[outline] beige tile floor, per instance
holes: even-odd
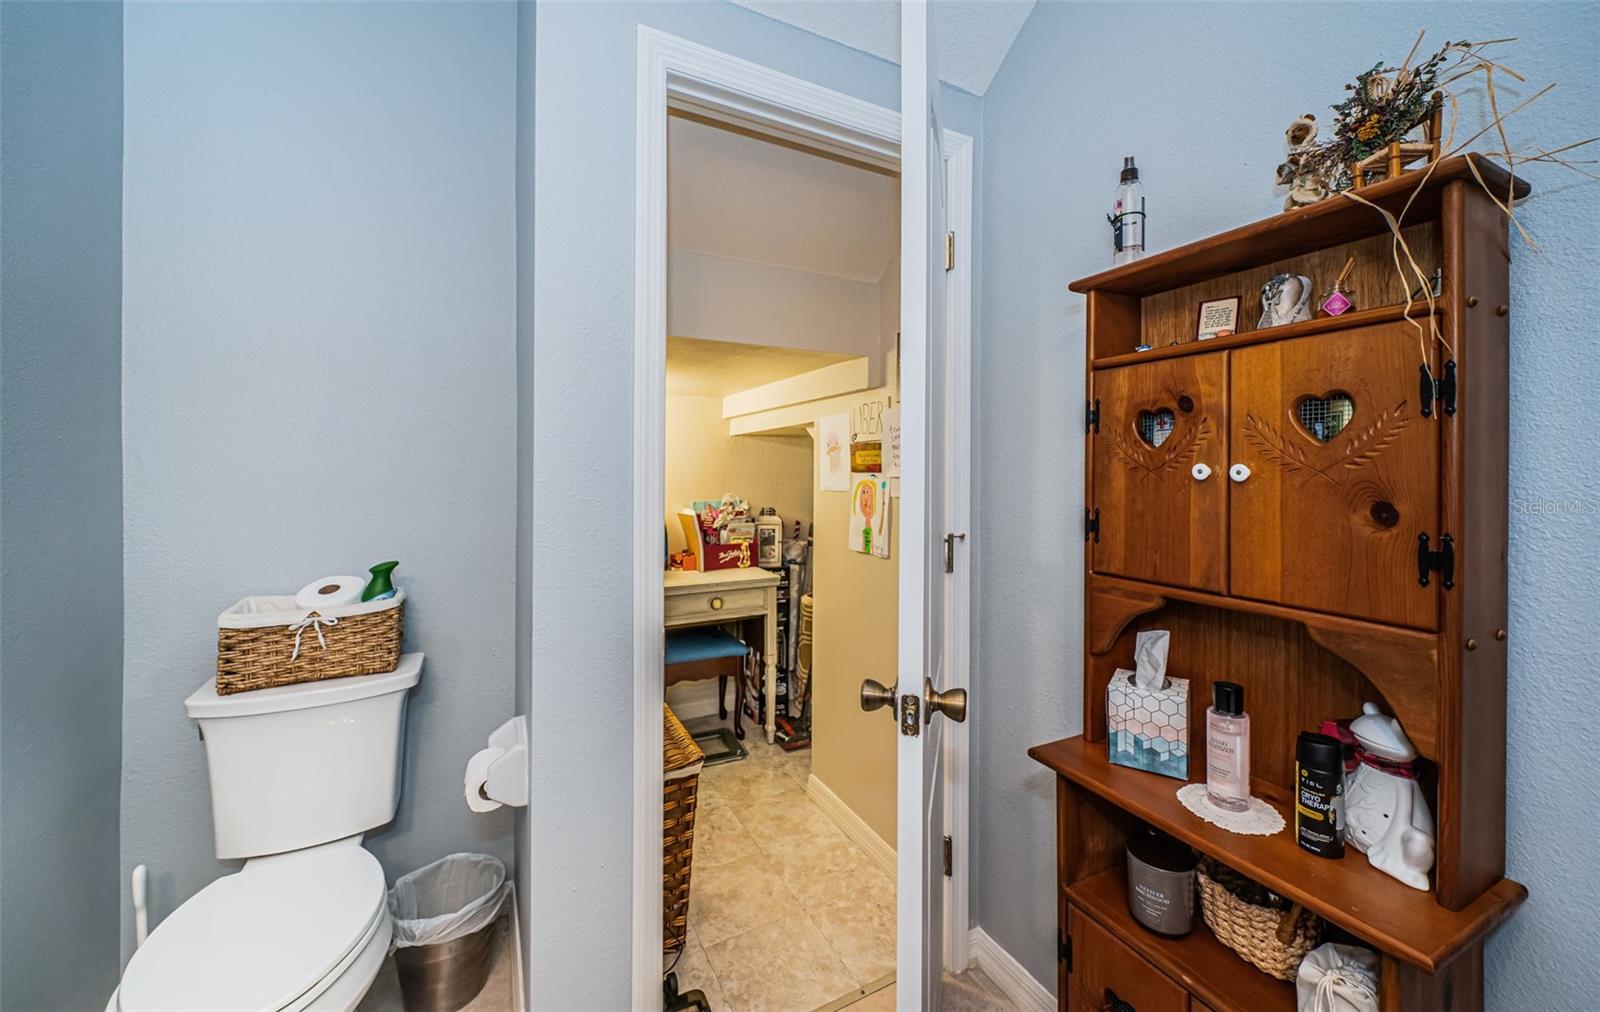
[[[955,976],[945,975],[941,999],[944,1012],[1012,1012],[1017,1008],[981,970],[974,968]],[[891,984],[846,1006],[849,1012],[896,1012],[896,988]]]
[[[745,743],[751,754],[748,759],[707,768],[700,780],[687,948],[675,968],[681,989],[703,989],[715,1012],[804,1012],[862,991],[893,972],[895,936],[894,883],[804,792],[810,769],[810,750],[788,753],[767,744],[753,728]]]

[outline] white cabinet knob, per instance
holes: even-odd
[[[1191,474],[1194,479],[1198,481],[1202,481],[1209,477],[1211,473],[1211,469],[1206,463],[1195,463],[1191,469]]]
[[[1241,483],[1248,479],[1251,473],[1250,468],[1242,463],[1235,463],[1229,469],[1229,476],[1231,480],[1237,483]]]

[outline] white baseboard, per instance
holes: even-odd
[[[806,793],[836,824],[845,835],[855,843],[892,879],[897,878],[897,856],[895,848],[885,841],[829,788],[813,774],[807,778]]]
[[[973,963],[999,987],[1016,1007],[1024,1012],[1053,1012],[1059,1007],[1051,991],[1032,976],[1024,967],[981,928],[973,928],[970,935],[969,949]]]

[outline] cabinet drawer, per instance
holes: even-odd
[[[678,625],[701,621],[714,621],[720,617],[731,617],[761,612],[764,608],[766,590],[745,588],[722,591],[672,595],[666,597],[664,603],[664,616],[666,625]]]
[[[1069,976],[1069,1010],[1076,1012],[1189,1012],[1189,997],[1185,990],[1075,907],[1068,905],[1069,932],[1072,942],[1072,970]]]

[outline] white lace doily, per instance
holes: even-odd
[[[1275,808],[1258,798],[1251,797],[1249,808],[1241,812],[1233,812],[1220,808],[1210,801],[1205,784],[1190,783],[1177,790],[1177,797],[1188,810],[1206,821],[1236,834],[1270,836],[1284,829],[1285,821]]]

